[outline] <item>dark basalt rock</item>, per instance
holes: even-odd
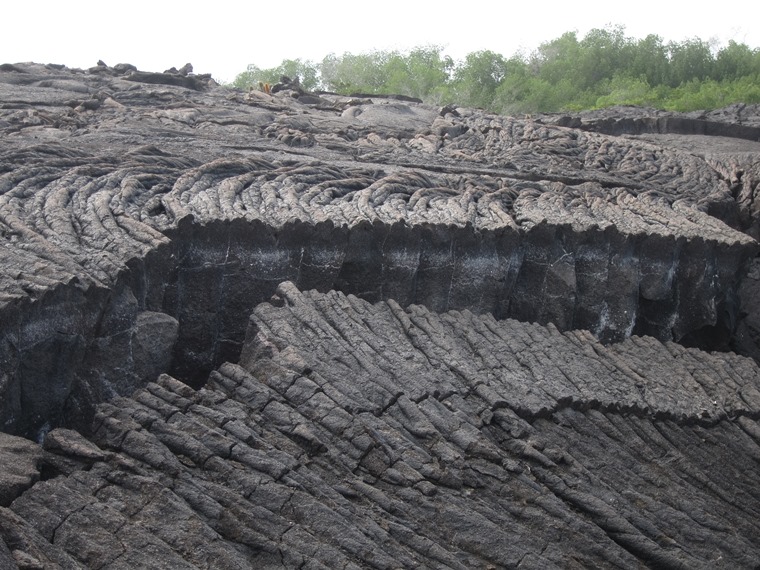
[[[714,355],[638,336],[608,347],[587,334],[456,311],[438,314],[417,305],[404,309],[392,301],[374,304],[339,293],[300,293],[291,283],[278,287],[276,302],[256,307],[240,364],[223,364],[198,392],[165,374],[132,396],[101,405],[95,421],[95,446],[73,442],[58,429],[47,436],[58,458],[90,458],[90,467],[37,484],[0,513],[0,536],[14,551],[47,564],[73,559],[74,567],[115,567],[152,565],[145,555],[170,567],[345,568],[602,567],[751,568],[758,556],[756,513],[760,510],[755,481],[760,433],[760,371],[751,360],[733,355]]]
[[[13,436],[0,432],[0,468],[0,507],[6,507],[25,490],[33,485],[39,478],[42,460],[42,451],[39,446],[25,439]]]
[[[720,136],[759,142],[760,138],[760,124],[757,125],[758,105],[750,106],[742,105],[728,108],[716,113],[696,113],[678,114],[651,109],[643,110],[637,107],[615,107],[600,111],[585,112],[575,116],[561,115],[558,119],[550,118],[549,121],[558,125],[614,135],[638,135],[647,134]],[[751,124],[743,124],[742,113],[746,110]]]
[[[394,299],[402,304],[421,303],[434,310],[461,309],[591,331],[607,343],[640,333],[711,348],[726,348],[741,317],[738,281],[758,249],[754,240],[725,224],[739,225],[740,210],[723,176],[700,157],[654,144],[459,109],[442,117],[438,109],[399,100],[369,101],[323,94],[318,106],[304,106],[284,92],[275,96],[218,89],[184,90],[179,83],[148,87],[125,83],[114,67],[97,74],[18,64],[25,73],[3,73],[0,84],[13,108],[4,111],[6,149],[0,158],[0,206],[4,251],[0,292],[5,324],[0,331],[0,359],[8,373],[0,416],[5,430],[32,435],[48,424],[87,427],[92,403],[130,391],[166,369],[197,387],[219,363],[238,358],[247,314],[285,279],[302,288],[337,289],[371,300]],[[147,354],[139,318],[159,313],[166,325]],[[92,96],[70,106],[72,91]],[[160,356],[175,345],[173,363]],[[158,75],[194,79],[178,72]]]
[[[677,114],[633,107],[617,107],[606,110],[583,112],[576,115],[542,116],[541,120],[548,123],[616,135],[638,135],[637,140],[645,139],[674,148],[678,148],[704,159],[726,182],[739,207],[740,218],[735,224],[757,239],[760,235],[758,228],[758,215],[754,200],[760,178],[757,154],[760,150],[760,105],[737,104],[711,112]]]
[[[176,72],[153,73],[136,71],[131,73],[125,77],[126,80],[136,82],[152,84],[171,85],[197,90],[201,90],[207,87],[209,77],[192,77]]]
[[[88,71],[25,63],[0,68],[0,427],[44,443],[24,448],[29,468],[0,481],[0,567],[425,567],[750,567],[757,558],[755,518],[760,371],[754,361],[727,352],[708,354],[697,349],[736,350],[760,358],[755,196],[759,147],[744,135],[759,126],[749,106],[696,117],[626,109],[567,117],[499,117],[460,107],[435,108],[407,99],[305,93],[297,81],[283,80],[274,94],[223,89],[188,66],[156,74],[101,63]]]

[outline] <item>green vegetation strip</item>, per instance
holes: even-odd
[[[580,40],[574,31],[542,44],[531,55],[517,54],[508,58],[491,51],[469,53],[463,61],[455,61],[438,46],[418,47],[407,53],[395,51],[377,51],[361,54],[328,55],[320,62],[286,59],[276,68],[264,69],[251,65],[233,81],[233,86],[245,89],[279,82],[282,76],[298,79],[306,91],[322,90],[348,95],[355,93],[398,94],[419,98],[432,105],[457,104],[505,114],[547,112],[601,108],[617,105],[639,105],[674,111],[712,110],[735,103],[760,103],[760,49],[732,41],[720,49],[698,38],[665,43],[660,36],[650,35],[643,39],[627,37],[622,26],[593,30]]]

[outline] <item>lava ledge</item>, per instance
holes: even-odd
[[[435,108],[410,101],[371,97],[308,96],[285,90],[274,95],[217,88],[185,67],[176,73],[140,74],[130,65],[73,70],[58,66],[21,64],[0,66],[0,268],[0,427],[38,439],[57,424],[87,429],[95,402],[128,393],[166,371],[197,387],[220,362],[237,360],[251,308],[270,297],[279,282],[290,279],[303,289],[340,290],[373,301],[394,299],[403,306],[418,303],[436,311],[459,309],[556,325],[560,330],[587,329],[606,342],[643,334],[710,348],[727,348],[742,314],[740,279],[758,248],[753,239],[737,231],[752,217],[753,176],[738,172],[747,160],[719,163],[669,145],[547,124],[540,119],[499,117],[471,109]]]
[[[291,284],[283,284],[273,302],[256,307],[240,364],[226,363],[212,373],[206,387],[195,390],[165,374],[133,395],[100,406],[93,427],[98,448],[65,430],[52,430],[45,442],[45,477],[0,511],[0,557],[42,566],[121,568],[143,566],[234,568],[359,568],[586,567],[751,568],[760,554],[756,540],[760,508],[754,477],[760,457],[760,371],[753,361],[733,355],[713,355],[637,336],[607,348],[587,334],[456,311],[439,313],[386,301],[374,305],[341,293],[300,292]]]

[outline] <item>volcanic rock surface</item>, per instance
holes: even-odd
[[[436,108],[397,98],[309,94],[282,84],[273,95],[220,88],[188,66],[161,74],[101,64],[87,71],[34,64],[0,65],[0,427],[39,440],[43,447],[5,435],[0,450],[24,458],[1,478],[0,568],[27,567],[463,567],[751,567],[758,558],[757,537],[760,372],[751,358],[696,349],[736,349],[758,357],[757,255],[758,109],[739,106],[703,117],[624,109],[567,117],[498,117],[467,108]]]
[[[178,568],[587,568],[591,567],[726,568],[753,567],[760,555],[760,500],[755,475],[760,454],[760,371],[753,361],[732,354],[716,355],[636,336],[607,348],[586,332],[560,332],[555,328],[456,311],[439,314],[417,305],[404,309],[392,300],[374,304],[340,293],[302,293],[288,282],[280,286],[273,304],[261,304],[254,311],[240,364],[224,363],[197,392],[166,374],[133,395],[100,406],[93,427],[96,446],[81,444],[65,430],[50,431],[45,447],[57,476],[36,485],[0,512],[0,533],[16,559],[33,560],[45,567],[135,568],[159,566]]]

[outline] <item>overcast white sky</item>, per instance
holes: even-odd
[[[502,2],[470,0],[456,2],[407,0],[343,1],[296,0],[185,2],[130,0],[118,3],[84,0],[38,0],[34,2],[9,0],[0,8],[0,63],[26,62],[61,63],[71,67],[90,68],[100,59],[110,65],[129,62],[146,71],[159,71],[192,63],[196,73],[211,73],[217,80],[230,81],[251,63],[263,68],[276,66],[285,58],[319,61],[328,53],[358,53],[379,49],[407,49],[422,45],[438,44],[455,59],[461,59],[468,53],[486,48],[509,57],[519,50],[529,53],[540,44],[573,29],[582,37],[588,30],[612,24],[624,25],[628,36],[640,38],[652,33],[677,41],[695,37],[724,44],[731,39],[760,48],[760,4],[753,0],[724,0],[709,3],[716,10],[708,10],[692,1],[642,0],[627,2],[574,0]]]

